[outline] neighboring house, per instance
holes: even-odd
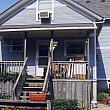
[[[107,90],[109,86],[109,77],[110,79],[109,70],[109,53],[110,49],[109,38],[109,30],[110,26],[109,19],[110,16],[108,12],[109,12],[110,8],[105,9],[105,4],[110,4],[110,3],[104,2],[100,0],[84,0],[84,2],[73,0],[44,0],[46,1],[40,0],[22,0],[8,9],[0,15],[0,58],[1,74],[5,69],[5,72],[14,72],[14,73],[18,72],[23,73],[22,65],[24,68],[27,64],[27,74],[34,76],[43,76],[44,70],[49,64],[48,60],[51,58],[51,63],[50,63],[52,71],[53,77],[59,79],[69,79],[77,81],[92,81],[92,100],[97,100],[97,80],[98,82],[98,90]],[[95,9],[94,4],[98,2],[96,5],[96,7],[101,4],[103,10]],[[19,81],[19,77],[14,86],[14,90],[16,87]],[[28,62],[25,61],[28,56]],[[16,97],[20,95],[15,93]],[[45,77],[45,83],[47,83],[46,79]],[[53,49],[56,44],[57,46]],[[23,82],[21,87],[23,86]],[[92,4],[93,1],[93,6]],[[89,6],[90,3],[90,8]],[[51,48],[50,46],[51,43]]]

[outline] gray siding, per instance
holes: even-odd
[[[70,8],[64,4],[61,3],[56,0],[55,0],[54,15],[54,21],[53,19],[51,23],[53,24],[70,23],[91,23],[92,21],[83,15]],[[36,2],[34,3],[30,6],[29,6],[22,11],[20,12],[5,23],[2,25],[27,25],[31,24],[29,25],[36,24],[41,24],[41,22],[40,21],[36,21]]]
[[[110,23],[105,23],[103,26],[97,41],[97,57],[98,55],[97,62],[97,66],[98,74],[98,78],[110,79]]]

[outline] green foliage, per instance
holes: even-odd
[[[11,96],[6,93],[0,93],[0,99],[10,99]]]
[[[52,103],[53,105],[53,110],[79,110],[79,105],[77,100],[67,99],[55,99],[55,101],[54,99]]]
[[[102,100],[107,99],[108,95],[108,94],[104,92],[100,92],[98,95],[98,100]]]
[[[6,73],[2,75],[1,74],[0,79],[1,81],[6,82],[11,80],[11,81],[15,82],[16,79],[18,75],[18,73]]]

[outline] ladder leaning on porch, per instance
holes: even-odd
[[[50,76],[50,71],[51,73],[50,66],[51,62],[51,58],[50,56],[48,63],[46,74],[43,87],[42,91],[45,92],[49,92],[47,91],[49,82]]]
[[[20,72],[14,85],[12,89],[12,91],[13,99],[17,99],[18,97],[19,96],[20,96],[22,89],[22,87],[25,81],[27,74],[26,70],[26,66],[28,58],[27,56],[24,61],[23,67],[22,68]]]

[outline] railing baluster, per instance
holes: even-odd
[[[69,60],[71,61],[53,61],[53,63],[55,66],[54,65],[54,70],[53,70],[55,74],[54,73],[54,78],[72,78],[81,79],[85,79],[85,77],[88,73],[87,72],[87,67],[88,63],[84,61],[75,61]],[[59,69],[56,69],[57,68]]]

